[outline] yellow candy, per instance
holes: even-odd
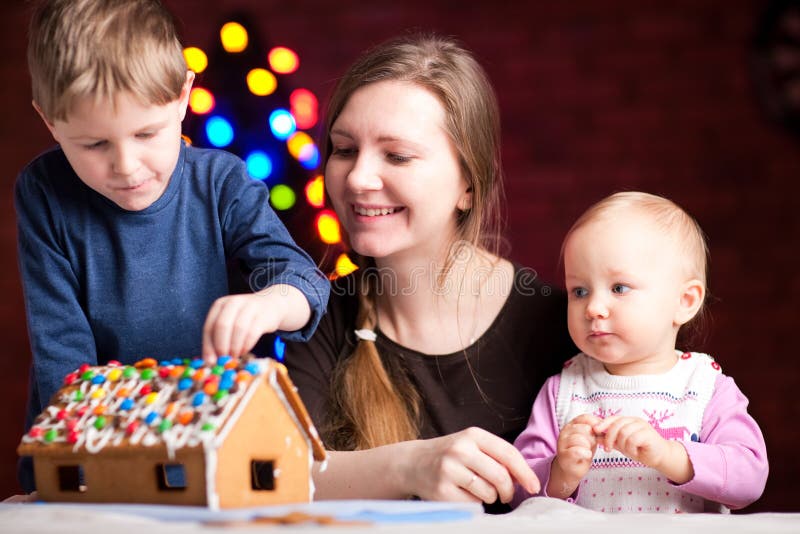
[[[122,373],[122,369],[117,368],[110,370],[107,376],[108,380],[113,382],[118,381]]]
[[[106,392],[103,388],[99,388],[92,392],[91,397],[95,399],[99,399],[105,397],[106,393]]]
[[[157,392],[153,392],[146,395],[145,399],[145,403],[149,405],[155,403],[158,398],[158,394]]]

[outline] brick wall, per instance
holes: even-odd
[[[557,280],[557,256],[562,236],[576,216],[592,202],[617,189],[640,189],[668,196],[695,215],[710,238],[713,327],[701,349],[713,353],[751,401],[750,409],[765,433],[773,469],[764,497],[748,510],[797,511],[799,470],[790,431],[800,414],[798,366],[789,337],[799,319],[800,277],[796,272],[798,233],[797,177],[800,173],[800,141],[767,122],[759,106],[750,72],[750,45],[763,1],[675,0],[655,6],[632,0],[561,2],[518,2],[423,0],[396,2],[239,0],[202,3],[186,0],[166,0],[183,25],[184,43],[207,47],[228,15],[239,12],[252,16],[266,41],[289,46],[300,52],[302,65],[294,80],[325,96],[335,78],[361,49],[411,27],[458,36],[475,51],[497,88],[503,115],[504,164],[507,177],[508,233],[512,259],[535,268],[546,280]],[[50,141],[30,106],[24,59],[25,8],[3,5],[0,25],[3,110],[0,150],[5,169],[0,197],[1,286],[0,327],[7,346],[0,365],[5,378],[6,430],[0,441],[0,495],[14,492],[14,449],[22,421],[28,351],[15,256],[12,186],[16,171]]]

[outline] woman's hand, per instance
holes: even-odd
[[[471,501],[493,503],[499,497],[502,502],[509,502],[514,494],[514,481],[518,482],[531,494],[539,493],[540,483],[517,449],[503,439],[480,428],[472,427],[456,433],[437,438],[415,441],[403,460],[405,475],[404,486],[408,488],[408,493],[427,500],[450,501]]]

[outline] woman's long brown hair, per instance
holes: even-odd
[[[486,74],[470,53],[453,40],[431,35],[413,35],[386,42],[368,51],[358,59],[338,82],[328,105],[325,142],[323,146],[325,162],[331,153],[331,128],[353,93],[367,84],[388,80],[412,82],[428,90],[442,103],[446,118],[445,128],[458,155],[461,171],[472,194],[472,203],[468,210],[456,210],[457,242],[476,246],[496,253],[499,246],[502,222],[500,210],[503,195],[499,143],[499,115],[496,97]],[[328,424],[321,427],[327,446],[339,450],[365,449],[419,437],[420,398],[398,357],[382,357],[373,341],[358,339],[353,353],[339,363],[332,378],[332,399]],[[355,328],[374,330],[377,325],[376,297],[384,288],[369,267],[374,266],[372,258],[356,258],[360,269],[355,273],[359,304]],[[443,272],[448,273],[459,247],[453,246]]]

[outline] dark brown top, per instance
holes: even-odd
[[[546,378],[560,371],[562,363],[578,352],[567,334],[566,295],[541,284],[533,270],[515,266],[515,285],[506,302],[491,326],[478,340],[464,351],[438,356],[427,355],[398,345],[378,331],[376,344],[382,358],[402,357],[412,383],[419,390],[421,401],[421,437],[430,438],[452,433],[471,426],[483,428],[512,442],[526,426],[535,397]],[[339,360],[350,355],[355,344],[354,325],[357,309],[352,275],[334,282],[327,312],[309,343],[288,343],[284,362],[315,424],[324,428],[333,369]]]

